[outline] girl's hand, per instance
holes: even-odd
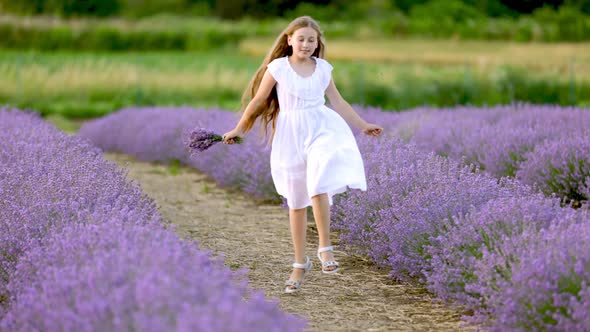
[[[235,139],[236,137],[240,137],[244,134],[242,132],[236,129],[234,129],[231,131],[226,133],[222,136],[223,138],[223,143],[226,144],[233,144],[235,143]]]
[[[379,135],[383,130],[383,128],[377,125],[368,123],[362,128],[362,132],[370,136],[375,137]]]

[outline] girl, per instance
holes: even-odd
[[[279,36],[249,85],[241,101],[245,110],[235,128],[223,135],[225,144],[233,144],[236,137],[240,137],[250,130],[259,116],[266,135],[269,123],[271,127],[271,173],[277,192],[287,200],[291,232],[295,255],[292,274],[286,284],[285,292],[291,293],[300,289],[305,273],[311,269],[311,263],[305,252],[307,218],[306,207],[311,205],[319,236],[318,258],[322,264],[323,273],[337,273],[340,265],[334,259],[330,242],[330,207],[333,195],[345,191],[347,187],[366,190],[366,182],[363,162],[354,137],[347,123],[374,137],[383,132],[381,127],[364,121],[341,96],[331,76],[332,66],[323,58],[325,47],[319,26],[309,15],[294,19]],[[325,106],[324,94],[329,97],[333,110]]]

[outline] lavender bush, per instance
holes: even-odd
[[[441,226],[449,231],[439,235],[427,249],[427,253],[431,258],[432,269],[426,273],[429,289],[440,297],[446,300],[455,300],[475,311],[481,311],[488,307],[487,301],[489,289],[497,289],[497,281],[507,278],[510,274],[510,267],[514,257],[502,256],[489,268],[486,280],[479,280],[475,267],[482,264],[483,252],[497,252],[504,246],[506,241],[511,241],[520,237],[524,232],[541,230],[549,227],[552,222],[567,211],[561,208],[559,200],[548,198],[538,193],[519,197],[503,197],[491,200],[478,208],[474,208],[465,214],[455,216],[444,221]],[[502,251],[505,256],[512,253]]]
[[[342,198],[334,209],[335,220],[334,224],[335,228],[342,231],[342,240],[351,249],[370,257],[379,264],[390,267],[393,275],[399,278],[407,275],[422,277],[424,272],[431,269],[425,248],[432,243],[432,238],[447,231],[442,225],[445,219],[478,207],[490,200],[501,197],[513,197],[531,193],[530,189],[506,178],[500,181],[469,166],[431,153],[425,154],[412,145],[407,145],[393,138],[385,138],[378,140],[367,138],[358,138],[366,162],[367,182],[370,189],[366,192],[355,191]]]
[[[263,293],[249,289],[245,278],[238,278],[218,260],[212,259],[209,253],[199,250],[194,242],[182,241],[172,232],[156,224],[138,226],[111,218],[100,224],[70,224],[58,232],[52,233],[42,246],[38,246],[27,252],[19,262],[9,287],[11,293],[15,294],[11,308],[2,322],[1,329],[8,331],[120,331],[124,330],[153,331],[302,331],[305,322],[293,316],[282,314],[275,302],[267,302]]]
[[[142,193],[138,185],[127,180],[125,171],[117,167],[114,163],[106,162],[99,151],[87,142],[60,132],[37,116],[15,110],[1,109],[0,115],[0,212],[0,294],[5,294],[5,286],[8,281],[8,273],[13,270],[19,256],[37,243],[54,229],[76,222],[98,222],[104,218],[116,217],[124,221],[136,223],[159,222],[161,217],[156,213],[155,203]]]
[[[518,329],[520,318],[503,311],[512,293],[522,292],[523,301],[511,303],[521,313],[534,303],[534,293],[515,276],[525,275],[523,257],[539,238],[534,235],[563,231],[549,225],[588,223],[582,212],[560,207],[558,199],[541,195],[535,187],[547,181],[541,178],[523,183],[525,165],[543,165],[547,159],[555,159],[556,174],[569,174],[559,180],[577,183],[580,194],[587,196],[590,178],[583,167],[576,173],[567,173],[571,160],[540,151],[554,149],[551,144],[561,144],[579,164],[584,159],[586,126],[590,118],[586,110],[549,106],[512,105],[491,108],[419,109],[402,113],[384,113],[376,109],[358,109],[364,119],[383,125],[387,131],[378,139],[356,136],[365,161],[369,191],[351,191],[336,197],[333,212],[335,228],[341,231],[341,243],[348,251],[366,255],[379,265],[389,268],[393,277],[404,279],[416,277],[442,298],[466,305],[476,313],[473,321],[492,320],[496,325]],[[214,149],[192,159],[186,157],[186,151],[178,150],[187,135],[183,128],[204,127],[220,132],[228,131],[237,121],[230,112],[196,110],[184,109],[128,109],[87,125],[81,132],[105,149],[122,151],[149,160],[178,159],[209,174],[222,184],[236,186],[258,196],[276,195],[268,167],[268,150],[260,145]],[[117,130],[133,131],[137,140],[117,141],[110,133],[110,122],[130,124]],[[567,314],[552,314],[556,321],[573,317],[569,312],[579,312],[584,305],[567,305]],[[556,324],[546,324],[546,317],[540,314],[529,318],[538,326],[551,330]],[[585,290],[586,275],[565,272]],[[559,251],[560,242],[547,240],[545,249],[535,249],[535,255],[554,246]],[[148,120],[151,124],[165,122],[160,129],[140,131]],[[566,148],[565,134],[575,134],[578,139],[569,143],[580,146]],[[160,148],[142,146],[147,141],[162,144]],[[554,277],[540,273],[549,281]],[[563,313],[562,306],[554,311]],[[149,153],[136,153],[148,149]]]
[[[490,108],[467,108],[432,110],[429,121],[425,121],[412,138],[413,142],[426,148],[432,147],[437,153],[450,156],[457,159],[465,155],[469,162],[474,162],[487,171],[497,176],[509,175],[513,176],[519,165],[524,159],[524,155],[546,139],[551,139],[575,132],[579,132],[585,129],[584,120],[589,121],[590,117],[585,110],[579,109],[548,106],[518,104],[507,106],[498,106]]]
[[[126,171],[118,169],[115,164],[104,160],[101,151],[79,137],[63,134],[37,116],[16,110],[2,109],[0,115],[0,207],[0,330],[21,331],[40,330],[44,331],[71,330],[81,331],[134,329],[143,330],[239,330],[243,327],[264,330],[302,330],[305,321],[280,312],[276,303],[266,302],[262,293],[249,290],[243,276],[235,275],[218,260],[197,249],[196,244],[181,241],[170,226],[165,226],[157,212],[155,203],[141,191],[138,185],[126,179]]]
[[[563,198],[564,202],[579,207],[580,202],[589,200],[588,190],[590,183],[586,180],[590,175],[590,131],[583,133],[575,133],[552,140],[548,140],[538,146],[526,156],[526,161],[521,166],[516,175],[523,182],[538,185],[545,194],[550,195],[554,194]]]
[[[554,222],[550,228],[537,232],[530,230],[523,235],[524,241],[516,242],[514,256],[519,258],[512,263],[511,277],[498,281],[498,291],[489,292],[490,311],[494,322],[492,330],[499,331],[513,330],[584,331],[590,330],[590,321],[587,316],[590,311],[590,242],[590,215],[587,210],[578,210],[563,215]],[[489,267],[484,267],[484,271],[488,271]]]
[[[383,119],[389,131],[426,151],[434,151],[438,154],[478,165],[481,169],[498,177],[516,175],[529,157],[538,154],[548,157],[552,152],[545,153],[539,150],[532,152],[539,144],[544,147],[539,149],[551,149],[551,145],[545,145],[544,141],[563,140],[568,149],[579,149],[586,144],[590,119],[590,112],[585,109],[551,106],[517,104],[506,106],[497,106],[490,108],[461,107],[450,109],[431,109],[425,108],[413,110],[394,116],[395,120]],[[568,173],[567,166],[562,163],[557,167],[556,172]],[[568,200],[563,190],[558,190],[554,192]],[[584,182],[577,182],[571,184],[580,187]],[[551,172],[547,165],[541,172]],[[545,181],[538,182],[527,182],[544,185]],[[537,156],[537,162],[542,161]],[[541,164],[547,164],[548,159]]]
[[[586,132],[585,123],[590,122],[590,113],[582,109],[520,104],[487,108],[460,107],[451,109],[420,108],[400,113],[382,112],[378,109],[356,107],[366,120],[382,124],[391,135],[400,137],[427,152],[433,151],[437,154],[477,165],[480,169],[499,177],[507,175],[514,176],[536,146],[549,139],[553,140],[568,134]],[[268,162],[270,151],[253,136],[245,146],[223,146],[192,157],[182,146],[190,144],[190,128],[203,127],[216,132],[224,132],[232,128],[238,119],[236,114],[219,110],[198,110],[187,108],[130,108],[112,114],[87,124],[80,130],[80,135],[89,138],[98,146],[106,151],[118,151],[132,155],[142,160],[166,162],[170,160],[179,160],[208,174],[221,185],[234,186],[262,199],[279,201],[273,186]],[[250,172],[243,172],[233,167],[217,167],[230,164],[248,165]]]
[[[280,200],[274,188],[270,174],[270,149],[256,136],[257,128],[252,131],[251,137],[238,146],[234,145],[222,145],[195,155],[188,147],[191,141],[190,135],[193,128],[206,128],[211,131],[221,133],[229,131],[238,120],[235,113],[218,110],[197,110],[187,107],[183,108],[131,108],[122,110],[85,124],[80,130],[79,135],[89,139],[97,146],[105,151],[122,152],[133,156],[141,160],[165,162],[177,160],[206,173],[222,186],[231,186],[242,190],[259,199],[278,202]]]

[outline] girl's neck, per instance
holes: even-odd
[[[312,56],[306,57],[301,58],[294,55],[288,55],[288,60],[293,63],[297,63],[299,64],[306,63],[310,61],[313,61]]]

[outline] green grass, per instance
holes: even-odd
[[[57,114],[51,114],[47,116],[46,115],[45,119],[50,122],[58,129],[64,132],[69,133],[76,133],[80,128],[80,123],[78,123],[61,115]]]
[[[182,165],[180,161],[175,159],[170,161],[167,166],[168,173],[171,175],[179,175],[181,171],[181,165]]]
[[[109,53],[3,51],[0,55],[0,103],[37,110],[44,115],[59,115],[65,118],[87,118],[105,115],[120,108],[137,105],[217,107],[234,111],[240,109],[240,98],[250,79],[262,61],[262,56],[256,54],[248,55],[246,50],[202,53],[178,52],[143,52]],[[520,100],[538,103],[572,104],[585,105],[590,104],[590,88],[585,76],[576,77],[499,62],[493,66],[479,66],[467,62],[461,65],[434,61],[399,62],[377,57],[358,60],[344,57],[336,44],[332,53],[328,52],[328,58],[335,67],[333,77],[342,94],[350,103],[376,106],[398,110],[422,105],[449,106],[459,104],[490,105]],[[430,44],[423,42],[407,41],[415,45],[397,53],[409,58]],[[402,44],[392,43],[390,47],[403,49]],[[387,55],[385,46],[381,45],[381,55]],[[444,44],[432,43],[433,50]],[[464,45],[458,48],[469,53]]]
[[[493,71],[500,66],[510,66],[530,70],[532,75],[539,73],[543,74],[569,78],[570,74],[576,73],[576,79],[590,81],[590,43],[568,43],[564,42],[556,43],[521,43],[505,41],[428,40],[424,39],[378,39],[370,40],[327,40],[327,57],[334,60],[357,61],[362,61],[370,63],[383,63],[414,64],[439,67],[450,66],[469,66],[482,71]],[[239,47],[242,53],[255,56],[262,57],[266,54],[266,50],[272,45],[273,39],[265,38],[255,38],[242,41]]]

